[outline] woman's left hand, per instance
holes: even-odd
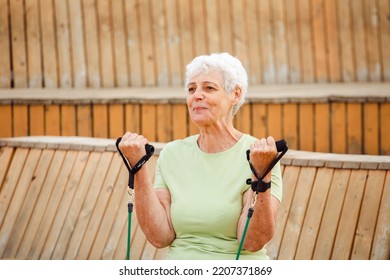
[[[270,164],[275,158],[277,154],[277,150],[274,138],[270,136],[269,137],[258,140],[253,143],[250,147],[250,161],[258,176],[261,177],[264,173]],[[263,179],[264,182],[271,182],[271,171]]]

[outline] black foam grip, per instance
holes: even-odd
[[[287,142],[283,139],[282,139],[278,141],[276,141],[275,145],[276,143],[277,152],[281,152],[285,150],[286,150],[287,146]]]

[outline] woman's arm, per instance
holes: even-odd
[[[170,214],[171,197],[169,191],[165,189],[160,189],[154,190],[147,167],[143,166],[134,176],[134,203],[139,225],[150,243],[157,248],[165,247],[171,244],[175,238],[175,233],[172,224]],[[131,166],[134,166],[145,154],[145,144],[149,143],[143,136],[132,133],[126,133],[119,144],[119,147],[129,162]]]

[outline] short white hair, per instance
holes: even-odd
[[[195,57],[186,67],[185,85],[187,88],[191,79],[196,76],[202,73],[207,73],[211,71],[217,70],[221,73],[224,80],[224,88],[227,93],[229,93],[235,90],[237,86],[241,88],[242,94],[240,101],[233,107],[233,115],[237,113],[238,110],[245,101],[245,97],[247,92],[248,84],[248,79],[247,74],[240,60],[233,56],[227,53],[214,53],[209,55],[203,55]]]

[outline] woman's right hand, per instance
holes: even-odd
[[[127,159],[131,167],[133,167],[146,153],[145,149],[145,145],[148,144],[148,140],[142,135],[140,135],[136,133],[126,132],[122,137],[122,138],[118,146],[121,151]]]

